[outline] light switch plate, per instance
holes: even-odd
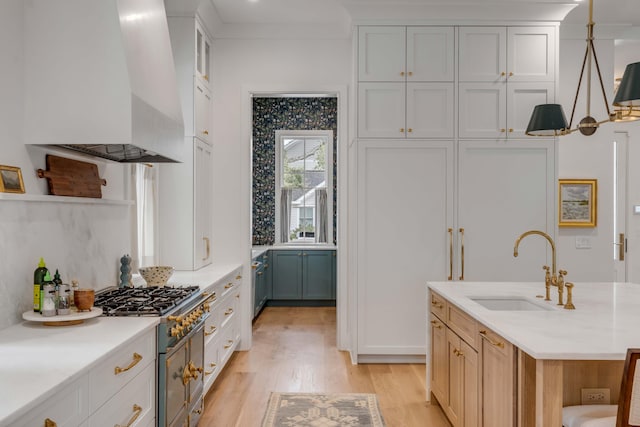
[[[590,249],[591,247],[591,241],[590,237],[582,236],[576,236],[575,239],[575,245],[576,249]]]

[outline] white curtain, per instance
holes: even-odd
[[[141,164],[134,164],[132,173],[133,183],[132,187],[134,195],[135,205],[135,225],[133,250],[134,254],[132,254],[134,272],[137,267],[146,266],[157,265],[156,235],[157,224],[158,206],[156,168],[151,165]]]
[[[280,198],[280,242],[285,243],[289,241],[289,237],[291,217],[292,201],[292,188],[282,188]]]
[[[328,226],[327,197],[326,188],[315,188],[315,195],[316,216],[315,221],[315,241],[318,243],[327,243]]]

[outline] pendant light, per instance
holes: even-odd
[[[640,63],[628,65],[614,101],[614,106],[619,107],[612,113],[609,108],[604,85],[595,49],[593,31],[595,24],[593,20],[593,0],[589,0],[589,21],[587,25],[587,31],[586,48],[570,119],[568,125],[561,104],[542,104],[535,107],[525,133],[532,136],[545,136],[545,137],[566,135],[578,131],[586,136],[594,134],[601,123],[612,121],[626,121],[640,119]],[[593,65],[595,65],[604,103],[607,111],[607,117],[603,120],[599,121],[591,116],[591,78]],[[583,78],[586,70],[587,83],[586,116],[572,129],[574,116]]]
[[[627,65],[614,99],[613,104],[616,108],[614,112],[614,121],[634,121],[640,119],[640,61]]]

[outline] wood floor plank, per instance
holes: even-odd
[[[425,364],[365,364],[353,365],[348,353],[337,350],[335,343],[336,338],[335,307],[266,307],[253,325],[253,345],[251,351],[235,353],[205,398],[205,409],[200,421],[199,427],[260,427],[271,391],[346,393],[377,393],[382,415],[388,427],[451,427],[439,406],[428,404],[425,399]]]

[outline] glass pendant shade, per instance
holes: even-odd
[[[613,103],[614,106],[623,107],[640,107],[640,62],[638,62],[627,65]]]
[[[565,115],[561,105],[557,104],[543,104],[535,106],[535,107],[526,130],[526,135],[537,136],[556,136],[564,134],[568,127]]]

